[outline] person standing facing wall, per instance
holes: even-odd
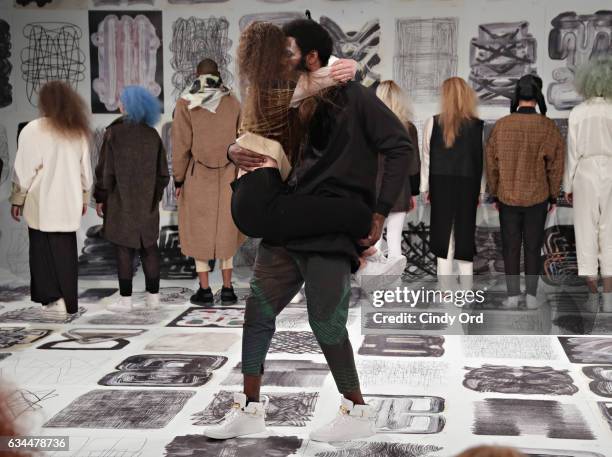
[[[177,101],[172,129],[173,153],[173,169],[178,206],[180,244],[183,254],[194,258],[200,284],[199,290],[191,298],[191,303],[201,305],[213,303],[213,296],[209,283],[209,260],[219,259],[223,278],[221,300],[225,303],[235,303],[237,299],[231,283],[233,265],[232,259],[244,238],[233,222],[231,214],[231,183],[236,177],[236,167],[227,159],[227,147],[235,142],[240,118],[240,103],[227,87],[223,85],[217,65],[212,59],[205,59],[197,65],[197,78],[189,89]]]

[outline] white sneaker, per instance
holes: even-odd
[[[110,311],[118,313],[125,312],[130,312],[133,310],[132,301],[132,296],[120,296],[118,300],[114,303],[109,305],[107,308]]]
[[[602,293],[603,302],[602,306],[603,312],[610,313],[612,313],[612,292],[606,292]]]
[[[46,314],[53,314],[62,316],[68,314],[65,302],[63,298],[59,299],[43,307],[43,312]]]
[[[587,300],[583,303],[582,307],[583,311],[587,312],[588,313],[597,313],[599,310],[599,293],[597,293],[589,292],[589,294]]]
[[[334,420],[322,427],[310,433],[310,439],[314,441],[327,442],[336,442],[367,438],[375,434],[373,411],[369,405],[355,405],[348,399],[342,398],[339,412],[337,416]]]
[[[364,289],[369,290],[383,289],[392,285],[400,278],[406,266],[407,260],[405,256],[401,256],[389,259],[383,255],[381,251],[377,251],[376,253],[365,258],[366,264],[355,273],[354,277],[357,284]]]
[[[533,295],[527,294],[526,297],[526,308],[529,309],[537,309],[539,308],[539,304],[537,298]]]
[[[240,436],[260,433],[265,431],[265,411],[268,401],[267,397],[262,397],[265,402],[249,402],[247,406],[247,398],[245,394],[241,393],[234,393],[234,404],[221,423],[205,428],[203,435],[213,439],[228,439]]]
[[[146,292],[145,296],[145,300],[146,308],[151,309],[158,309],[160,308],[159,299],[159,293],[154,294],[147,292]]]
[[[302,302],[306,299],[305,298],[304,294],[301,289],[291,300],[290,303],[293,304],[297,304]]]
[[[502,307],[508,309],[516,309],[518,308],[519,300],[520,295],[516,295],[514,296],[510,296],[505,299],[502,303]]]

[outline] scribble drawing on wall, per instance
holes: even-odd
[[[444,80],[457,74],[458,57],[457,52],[457,42],[458,18],[438,18],[426,19],[402,18],[396,20],[395,51],[393,67],[394,79],[410,94],[414,102],[432,102],[439,94],[439,90]]]
[[[470,335],[468,336],[460,336],[462,351],[465,358],[500,358],[504,359],[508,358],[524,360],[526,359],[545,360],[557,360],[559,357],[556,350],[552,345],[553,340],[547,336],[527,335],[522,335],[518,336],[510,335],[497,336],[491,335]]]
[[[404,276],[407,278],[421,278],[425,276],[435,276],[436,272],[436,258],[429,248],[429,236],[430,228],[422,222],[418,223],[408,223],[408,228],[402,232],[403,243],[402,250],[408,258],[407,267]]]
[[[521,76],[536,72],[535,66],[537,55],[537,41],[529,32],[529,23],[525,21],[520,22],[480,24],[478,28],[478,36],[472,39],[470,43],[470,64],[471,70],[469,81],[483,103],[488,104],[507,104],[513,94],[516,83]]]
[[[191,307],[166,326],[173,327],[242,327],[244,320],[244,308],[222,308],[224,309]]]
[[[320,387],[329,373],[329,369],[326,363],[320,363],[307,360],[267,360],[265,363],[265,368],[262,381],[264,385],[272,386],[293,387]],[[231,371],[222,384],[225,385],[242,385],[242,380],[241,363],[238,363]]]
[[[339,58],[350,58],[358,62],[360,66],[359,70],[354,79],[367,86],[374,84],[380,81],[380,74],[373,69],[381,62],[379,54],[379,49],[381,29],[379,19],[373,19],[365,23],[360,30],[355,30],[343,31],[341,27],[332,19],[325,16],[321,16],[320,23],[332,36],[334,43],[333,55]]]
[[[411,457],[425,457],[430,456],[443,449],[439,446],[408,443],[397,443],[370,441],[372,442],[351,441],[341,448],[334,450],[317,452],[314,457]]]
[[[187,435],[185,436],[176,436],[165,448],[165,457],[187,457],[210,456],[250,457],[254,456],[263,457],[287,457],[296,455],[302,444],[302,439],[295,436],[271,436],[264,438],[252,438],[248,437],[228,440],[213,440],[200,435]]]
[[[12,86],[10,83],[10,76],[12,69],[12,65],[10,61],[12,44],[11,43],[10,25],[4,20],[0,19],[0,108],[6,107],[12,104]]]
[[[22,31],[27,43],[21,54],[21,67],[22,77],[26,84],[26,95],[30,104],[37,107],[37,98],[38,90],[48,81],[61,80],[71,84],[75,89],[85,76],[85,56],[80,47],[80,40],[82,36],[82,31],[76,24],[64,23],[40,22],[27,24]]]
[[[94,328],[72,328],[61,334],[65,339],[50,341],[37,347],[41,349],[70,350],[120,350],[129,344],[128,339],[142,334],[147,331],[145,329],[125,328],[110,328],[106,329]]]
[[[595,438],[587,422],[576,405],[547,400],[534,400],[490,398],[483,401],[474,402],[474,422],[472,428],[474,435],[497,435],[508,436],[541,435],[549,438],[564,439],[594,440]]]
[[[441,357],[444,353],[444,337],[440,336],[399,335],[366,335],[362,344],[359,350],[359,354],[364,355],[391,356],[422,357]]]
[[[569,359],[573,363],[579,363],[608,364],[612,363],[612,338],[582,337],[558,337]]]
[[[428,388],[435,386],[446,385],[449,371],[449,365],[444,362],[425,360],[395,361],[390,359],[386,360],[366,359],[357,359],[356,363],[361,383],[364,389],[375,390],[391,385],[396,386],[406,386]]]
[[[321,349],[312,332],[306,331],[300,331],[296,332],[292,331],[276,331],[270,345],[270,352],[277,353],[306,354],[317,354],[321,353]]]
[[[583,367],[582,371],[586,376],[592,380],[589,385],[591,391],[597,395],[604,397],[612,398],[612,366],[590,366],[588,367]]]
[[[90,162],[93,171],[97,165],[99,159],[100,153],[102,146],[105,132],[105,128],[101,127],[98,127],[93,130],[93,134],[91,139],[90,154]],[[89,203],[92,208],[95,208],[96,202],[92,192]],[[94,187],[96,183],[95,172],[93,177],[94,181]]]
[[[233,41],[228,37],[229,21],[224,17],[197,18],[192,16],[188,18],[179,18],[172,24],[172,39],[170,45],[170,50],[173,54],[170,62],[173,70],[172,81],[175,97],[189,87],[196,74],[196,66],[204,58],[212,58],[218,65],[224,84],[230,86],[234,77],[229,70],[231,59],[229,51]]]
[[[178,229],[177,225],[161,226],[159,244],[161,261],[160,272],[161,279],[194,279],[197,275],[195,269],[195,263],[193,259],[185,256],[181,251]]]
[[[463,382],[464,387],[479,392],[493,392],[511,394],[570,395],[574,395],[578,390],[567,370],[556,370],[551,367],[541,367],[527,366],[517,367],[502,365],[494,365],[486,364],[479,368],[472,368],[466,367],[467,372]]]
[[[603,415],[611,429],[612,431],[612,402],[598,402],[598,405]]]
[[[240,17],[239,24],[240,31],[243,31],[251,22],[259,21],[270,22],[280,26],[295,19],[305,18],[304,14],[300,12],[272,12],[268,13],[260,13],[250,14]]]
[[[571,225],[555,225],[545,229],[543,252],[543,279],[547,284],[556,285],[563,284],[576,285],[581,284],[581,278],[578,277],[578,273],[576,249],[574,227]]]
[[[591,14],[579,15],[574,12],[565,12],[558,15],[551,21],[552,27],[548,39],[548,51],[550,59],[564,61],[566,66],[557,68],[553,71],[552,76],[555,82],[548,86],[547,96],[550,103],[560,110],[569,110],[581,102],[582,98],[576,91],[574,87],[575,70],[592,58],[612,55],[612,11],[602,11]]]
[[[105,437],[70,437],[70,450],[68,456],[66,451],[49,452],[45,455],[48,457],[136,457],[145,457],[146,455],[144,450],[148,442],[146,438],[118,437],[111,438]]]
[[[45,337],[53,331],[49,329],[44,329],[24,327],[0,327],[0,349],[6,349],[15,346],[20,346],[22,347],[26,345],[31,344]]]
[[[167,122],[163,124],[161,131],[161,136],[165,149],[167,157],[169,176],[173,176],[173,164],[172,157],[173,153],[172,140],[172,122]],[[174,180],[171,178],[169,185],[164,189],[164,193],[162,201],[162,209],[168,211],[177,211],[178,209],[176,198],[176,188],[174,185]]]
[[[8,396],[5,401],[8,412],[15,420],[25,414],[30,414],[40,412],[44,407],[42,403],[58,396],[58,395],[54,389],[40,390],[32,390],[20,388],[8,392]]]
[[[266,412],[266,426],[287,426],[304,427],[308,421],[312,419],[319,393],[298,392],[293,393],[263,393],[269,398],[269,402]],[[222,421],[225,415],[232,405],[234,392],[223,390],[216,394],[211,403],[202,411],[194,414],[191,418],[195,419],[192,425],[209,425],[216,424]]]
[[[117,274],[116,263],[116,250],[112,243],[105,239],[102,233],[103,226],[101,224],[89,227],[86,231],[84,244],[79,257],[79,276],[95,277],[97,279],[115,279]],[[140,261],[137,255],[135,258],[135,265],[138,265]]]
[[[165,427],[181,410],[185,404],[195,393],[194,391],[160,390],[126,390],[106,389],[104,390],[94,390],[80,396],[48,421],[44,426],[49,427],[72,428],[102,428],[125,429],[156,429]]]
[[[378,433],[426,434],[439,433],[444,427],[445,421],[443,416],[439,414],[444,408],[444,399],[439,397],[421,396],[383,395],[363,395],[367,402],[371,405],[375,414],[375,426]]]
[[[202,386],[212,378],[212,372],[225,364],[228,358],[222,356],[171,354],[142,354],[129,357],[115,367],[117,371],[104,376],[98,383],[107,386],[176,387],[193,387]]]
[[[0,322],[7,323],[12,322],[21,323],[25,322],[38,323],[57,323],[55,324],[69,323],[79,318],[86,312],[86,308],[80,305],[78,312],[73,314],[68,314],[43,310],[42,306],[34,306],[36,307],[21,308],[12,310],[0,315]]]
[[[89,11],[90,47],[92,83],[92,112],[97,113],[113,112],[118,109],[121,90],[128,85],[140,85],[146,88],[163,102],[163,77],[162,73],[163,61],[163,53],[161,37],[161,11],[138,12],[134,11],[111,12],[103,11]]]

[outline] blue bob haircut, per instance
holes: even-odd
[[[131,85],[123,88],[120,96],[120,100],[123,107],[124,114],[128,121],[136,123],[145,123],[152,127],[156,125],[160,119],[161,115],[161,104],[158,99],[142,86]]]

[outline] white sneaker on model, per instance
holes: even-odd
[[[59,299],[43,307],[43,312],[47,314],[53,314],[62,316],[68,314],[65,302],[63,298]]]
[[[602,295],[603,302],[602,305],[603,312],[610,313],[612,313],[612,292],[603,292]]]
[[[527,294],[526,297],[526,308],[531,310],[539,308],[539,304],[537,298],[533,295]]]
[[[306,299],[302,290],[300,290],[291,300],[290,303],[293,304],[297,304],[302,302]]]
[[[118,300],[114,303],[109,305],[107,308],[110,311],[118,313],[125,312],[129,312],[133,310],[132,301],[132,296],[120,296]]]
[[[264,402],[249,402],[247,405],[247,398],[245,394],[241,393],[234,393],[234,403],[220,424],[205,428],[203,435],[213,439],[228,439],[240,436],[260,433],[265,431],[265,411],[268,401],[267,397],[262,396]]]
[[[158,309],[160,308],[159,299],[159,293],[154,294],[147,292],[146,292],[145,296],[145,300],[146,308],[151,309]]]
[[[314,441],[327,442],[336,442],[367,438],[375,434],[373,411],[369,405],[355,405],[348,399],[342,398],[339,412],[337,416],[334,420],[322,427],[310,433],[310,439]]]
[[[520,295],[516,295],[514,296],[510,296],[505,299],[502,303],[502,307],[506,309],[516,309],[518,308],[519,300]]]

